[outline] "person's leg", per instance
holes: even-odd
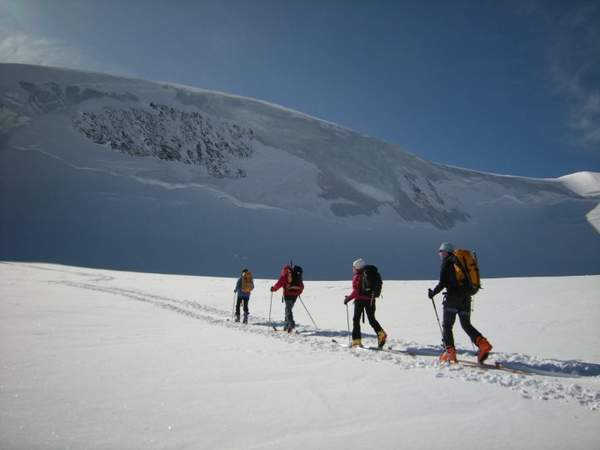
[[[284,297],[285,308],[284,319],[284,330],[287,331],[289,326],[291,313],[291,306],[289,297]]]
[[[352,334],[352,339],[353,343],[360,345],[361,341],[361,333],[360,322],[363,311],[365,306],[365,302],[355,300],[354,303],[353,327]]]
[[[248,308],[249,302],[249,298],[245,298],[244,300],[243,298],[243,309],[244,313],[243,322],[246,323],[248,322],[249,310],[249,306]]]
[[[378,321],[376,320],[375,315],[375,302],[368,302],[365,307],[366,314],[368,319],[369,323],[376,333],[379,333],[382,329],[382,328]]]
[[[443,314],[443,337],[445,348],[444,352],[440,356],[440,361],[445,362],[456,363],[457,359],[452,330],[458,311],[454,308],[445,306]]]
[[[482,336],[480,332],[473,326],[470,320],[470,311],[461,311],[457,314],[459,315],[459,319],[461,326],[472,342],[476,343],[478,338]]]
[[[375,301],[368,303],[365,308],[367,316],[369,323],[376,333],[378,341],[378,347],[381,348],[385,345],[387,339],[387,335],[375,317],[375,312],[376,306]]]
[[[235,312],[235,321],[238,322],[239,322],[240,318],[240,307],[242,300],[243,299],[239,296],[237,296]]]
[[[478,348],[478,360],[481,364],[488,358],[489,354],[493,347],[489,342],[472,324],[470,320],[471,306],[471,297],[464,297],[459,313],[459,319],[462,327],[472,341]]]
[[[295,326],[293,314],[293,308],[296,301],[297,297],[293,296],[288,296],[290,297],[285,297],[285,324],[284,329],[291,331]]]
[[[452,331],[458,311],[454,308],[444,307],[443,314],[443,340],[446,347],[450,346],[454,346],[453,331]]]

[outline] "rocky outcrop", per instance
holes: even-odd
[[[119,109],[105,106],[101,111],[78,112],[73,119],[74,127],[95,143],[109,145],[112,149],[134,156],[151,157],[188,164],[203,165],[211,176],[222,178],[238,178],[247,176],[243,168],[235,167],[235,160],[249,157],[253,154],[252,145],[254,134],[252,130],[235,124],[218,120],[206,114],[182,111],[162,104],[150,103],[147,108],[135,108]]]

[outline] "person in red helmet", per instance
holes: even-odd
[[[462,327],[472,341],[478,348],[478,362],[483,364],[492,349],[492,345],[488,341],[471,323],[470,319],[471,311],[471,297],[467,291],[467,286],[458,284],[455,268],[457,260],[453,253],[455,248],[451,243],[443,242],[438,251],[441,260],[440,279],[434,289],[428,289],[428,297],[433,300],[434,296],[445,289],[443,305],[443,338],[445,350],[440,356],[440,361],[445,362],[456,363],[457,359],[452,330],[457,314]]]
[[[303,270],[300,266],[291,264],[282,267],[279,279],[271,288],[271,293],[283,288],[283,299],[285,303],[285,307],[284,330],[291,333],[295,326],[293,314],[293,308],[297,299],[302,293],[304,289],[303,279]]]
[[[365,269],[371,267],[376,270],[375,266],[367,266],[364,260],[360,258],[353,262],[352,293],[344,298],[344,305],[354,299],[354,308],[352,338],[352,347],[362,346],[362,338],[360,326],[360,320],[364,311],[366,313],[369,323],[376,333],[378,340],[378,347],[381,348],[385,345],[387,335],[375,317],[375,296],[379,296],[381,285],[381,279],[378,273],[379,283],[379,292],[375,293],[365,292],[365,288],[364,277],[366,276]]]

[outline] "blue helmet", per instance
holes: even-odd
[[[439,250],[440,251],[444,251],[450,253],[452,253],[454,250],[455,249],[453,244],[448,242],[444,242],[440,245]]]

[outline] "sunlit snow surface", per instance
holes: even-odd
[[[495,346],[490,359],[529,374],[519,374],[462,366],[440,366],[437,362],[440,338],[432,305],[424,293],[433,281],[384,281],[383,299],[378,300],[377,315],[395,350],[409,349],[418,355],[347,349],[331,341],[348,342],[346,311],[341,299],[350,290],[350,281],[307,282],[304,295],[294,310],[300,334],[273,332],[268,316],[281,328],[283,307],[277,294],[271,299],[268,288],[275,280],[258,280],[250,304],[250,324],[231,323],[235,278],[216,278],[107,271],[55,265],[0,262],[0,448],[254,448],[279,449],[420,448],[424,449],[557,448],[596,449],[599,441],[600,365],[597,324],[600,317],[599,276],[540,278],[489,279],[476,298],[473,322]],[[455,333],[460,359],[474,361],[473,349],[457,323]],[[363,326],[364,345],[375,345],[375,337],[368,324]],[[303,307],[307,308],[319,328],[314,328]]]

